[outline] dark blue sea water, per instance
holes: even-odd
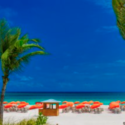
[[[83,101],[89,101],[91,100],[95,101],[99,101],[103,102],[106,106],[107,105],[112,101],[118,101],[116,100],[125,101],[125,93],[79,93],[81,92],[75,93],[69,93],[55,92],[57,93],[47,92],[43,93],[6,93],[5,97],[5,101],[9,101],[7,102],[14,101],[26,101],[31,104],[35,104],[35,102],[42,101],[50,99],[54,99],[62,102],[63,101],[78,101],[82,102]]]

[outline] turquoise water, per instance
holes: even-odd
[[[81,101],[79,102],[85,101],[89,101],[91,100],[96,101],[100,101],[104,103],[106,105],[108,105],[111,101],[115,101],[119,100],[121,101],[125,101],[125,93],[6,93],[5,97],[5,101],[9,101],[7,102],[14,101],[25,101],[29,103],[30,104],[35,104],[35,102],[44,101],[44,100],[53,99],[63,102],[61,101]]]

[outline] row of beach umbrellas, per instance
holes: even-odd
[[[79,109],[84,107],[88,105],[91,105],[90,109],[91,108],[97,108],[101,106],[102,105],[104,104],[98,101],[93,102],[95,101],[85,101],[80,103],[79,101],[72,102],[64,101],[61,103],[63,104],[58,107],[61,109],[63,109],[67,107],[73,107],[75,104],[76,109]]]

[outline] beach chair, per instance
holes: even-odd
[[[78,113],[82,113],[82,109],[83,108],[77,110]]]
[[[125,111],[125,106],[124,105],[120,105],[120,107],[121,111]]]
[[[20,110],[23,114],[24,113],[28,112],[29,108],[27,107],[22,107],[24,108],[20,108]]]
[[[113,113],[117,113],[117,114],[121,113],[121,112],[123,108],[120,104],[120,102],[118,101],[116,102],[111,102],[109,106],[109,110],[113,112]]]
[[[82,114],[83,113],[85,112],[85,108],[83,107],[81,110]]]
[[[93,110],[95,114],[100,114],[103,110],[100,108],[96,108]]]
[[[70,111],[70,107],[66,107],[66,109],[65,107],[63,112],[68,113]]]
[[[29,108],[27,110],[27,106],[26,108],[27,104],[21,104],[17,106],[16,111],[19,112],[17,111],[23,112],[27,112]]]
[[[82,113],[82,108],[77,108],[76,107],[75,112],[80,113]]]
[[[91,110],[89,106],[86,106],[82,108],[82,112],[90,112]]]
[[[90,112],[94,112],[94,109],[90,109]]]
[[[12,106],[14,105],[10,104],[8,104],[4,106],[4,111],[8,112],[12,111]]]
[[[8,108],[4,108],[4,111],[9,112],[10,112],[10,109]]]
[[[89,107],[87,112],[90,113],[91,113],[91,109]]]
[[[111,111],[113,111],[113,113],[120,114],[121,113],[121,109],[119,108],[115,108]]]
[[[62,109],[62,113],[65,113],[66,111],[67,105],[61,105],[60,104],[59,109]]]
[[[104,108],[97,108],[97,113],[99,113],[97,114],[102,113],[103,109]]]
[[[65,109],[62,109],[62,113],[65,113]]]
[[[74,107],[72,107],[72,112],[73,114],[76,110],[76,108]]]
[[[125,111],[125,105],[123,108],[123,111]]]

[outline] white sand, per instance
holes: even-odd
[[[61,109],[60,112],[59,116],[55,117],[51,116],[53,117],[48,117],[48,122],[52,124],[52,125],[56,125],[58,122],[58,125],[123,125],[123,122],[125,122],[125,111],[121,111],[123,112],[120,114],[114,114],[110,112],[107,108],[109,107],[107,106],[101,106],[105,109],[104,110],[101,114],[85,113],[79,113],[81,114],[69,112],[70,113],[61,113]],[[10,121],[12,122],[16,122],[21,120],[24,119],[36,118],[38,115],[38,109],[34,109],[36,110],[31,110],[26,113],[18,113],[14,112],[6,113],[5,111],[4,116],[4,122]]]

